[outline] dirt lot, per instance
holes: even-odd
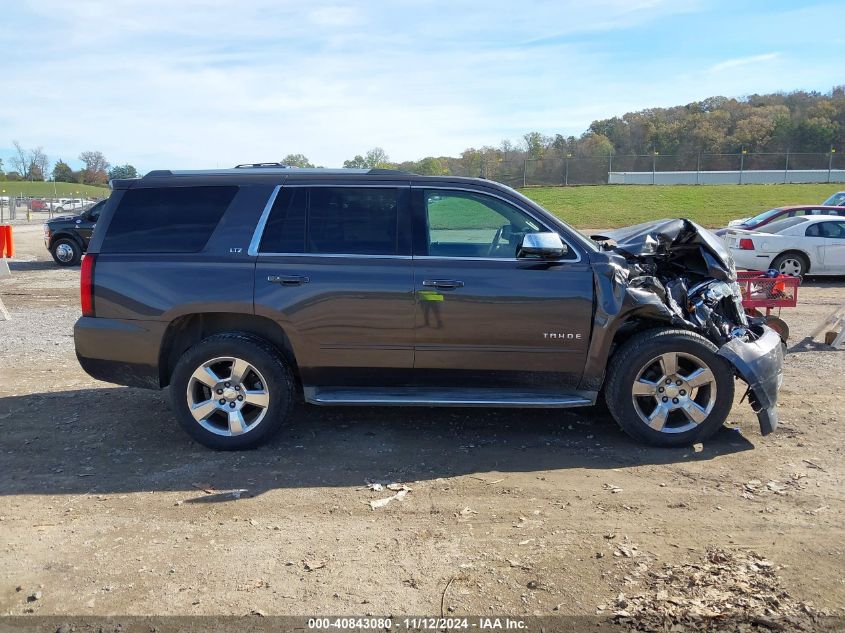
[[[224,455],[203,449],[180,432],[167,407],[166,394],[118,387],[92,380],[77,366],[71,328],[78,315],[78,269],[57,269],[40,242],[40,226],[18,226],[13,278],[0,281],[0,293],[13,319],[0,324],[0,608],[2,614],[342,614],[440,614],[441,604],[451,614],[581,614],[612,613],[619,593],[637,593],[637,570],[701,561],[710,546],[737,553],[751,551],[770,560],[785,592],[819,610],[845,615],[845,479],[842,377],[845,372],[845,352],[794,350],[788,355],[780,411],[782,428],[763,439],[749,406],[736,402],[729,427],[703,446],[682,450],[658,450],[635,445],[602,411],[325,409],[301,405],[291,427],[259,451]],[[844,280],[805,282],[799,308],[783,312],[798,342],[845,297]],[[375,510],[367,503],[394,493],[367,489],[367,482],[406,483],[412,490],[402,499]]]

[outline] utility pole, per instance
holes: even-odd
[[[741,149],[740,161],[740,165],[739,184],[743,184],[744,159],[747,152],[743,145]]]
[[[569,160],[572,156],[570,152],[566,154],[565,163],[565,177],[564,182],[565,186],[568,186],[568,170]]]
[[[653,165],[652,176],[653,174],[652,183],[653,185],[656,184],[656,159],[659,153],[656,149],[653,152]]]
[[[787,148],[785,161],[784,178],[784,183],[787,183],[788,179],[789,159],[790,154],[790,150],[791,149]]]
[[[833,156],[835,152],[835,148],[831,146],[829,154],[828,178],[828,183],[832,182],[831,181],[832,165]]]

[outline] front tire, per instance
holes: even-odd
[[[223,333],[208,337],[186,351],[179,360],[171,376],[170,393],[171,406],[179,424],[197,442],[216,450],[240,450],[254,448],[269,440],[289,419],[292,406],[294,382],[289,368],[274,348],[264,340],[241,333]]]
[[[59,266],[74,266],[79,265],[82,255],[82,249],[73,239],[67,238],[60,238],[51,246],[51,253],[54,260]]]
[[[623,430],[636,439],[652,445],[666,447],[686,446],[709,438],[724,424],[733,403],[735,386],[733,372],[727,361],[716,355],[717,347],[702,335],[685,330],[660,329],[647,331],[633,336],[621,346],[610,361],[605,388],[605,398],[611,414]]]

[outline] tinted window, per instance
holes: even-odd
[[[845,223],[839,222],[823,222],[818,225],[820,230],[820,235],[826,238],[833,239],[845,239]]]
[[[110,223],[102,248],[102,252],[198,252],[204,247],[215,227],[237,192],[238,187],[232,186],[225,187],[203,186],[195,187],[140,188],[126,191]]]
[[[266,253],[303,253],[305,244],[306,216],[305,212],[308,189],[304,188],[290,187],[281,189],[275,201],[263,234],[259,250]]]
[[[372,255],[397,255],[399,190],[395,188],[288,187],[281,190],[271,212],[260,247],[260,252],[273,253],[357,254]]]
[[[88,218],[91,222],[97,222],[99,218],[100,213],[102,209],[105,204],[105,201],[101,201],[92,206],[89,210],[87,214]]]
[[[778,233],[786,229],[805,222],[810,219],[799,215],[798,217],[786,218],[772,222],[760,228],[759,231],[765,233]]]
[[[398,190],[394,188],[327,188],[317,187],[311,189],[306,234],[306,250],[311,253],[362,254],[392,255],[397,253],[398,220]]]
[[[533,233],[545,230],[541,225],[509,204],[497,198],[469,192],[441,190],[426,190],[424,196],[428,226],[428,253],[432,256],[457,257],[490,257],[515,258],[517,249],[526,233]]]

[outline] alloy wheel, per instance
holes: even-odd
[[[253,365],[242,359],[234,357],[218,357],[204,363],[194,371],[188,382],[187,393],[187,404],[193,418],[205,429],[218,435],[227,436],[243,435],[255,429],[265,417],[270,403],[270,396],[267,383],[259,371]]]
[[[635,410],[642,421],[653,430],[664,433],[681,433],[691,430],[706,420],[716,403],[717,392],[716,379],[713,372],[703,360],[691,354],[676,352],[669,352],[649,360],[639,371],[632,387],[632,398]]]
[[[803,273],[803,263],[796,258],[789,257],[783,260],[779,267],[779,272],[785,275],[796,277],[800,277]]]

